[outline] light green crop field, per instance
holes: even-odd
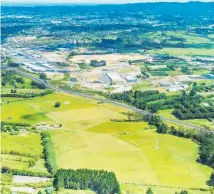
[[[1,136],[1,152],[3,153],[1,156],[1,165],[13,169],[19,169],[28,170],[36,172],[47,172],[44,166],[44,160],[40,158],[32,168],[29,168],[29,162],[33,159],[32,156],[34,157],[38,157],[38,158],[42,155],[43,149],[42,145],[41,144],[40,135],[38,134],[32,133],[28,133],[16,135],[10,135],[7,133],[2,133]],[[11,151],[19,153],[20,154],[10,154]],[[30,154],[30,156],[22,156],[22,154],[27,155],[25,154]]]
[[[6,104],[2,105],[2,113],[1,117],[2,121],[13,122],[19,122],[35,124],[41,122],[50,122],[51,120],[46,114],[37,110],[36,107],[33,107],[32,102],[34,100],[28,100],[24,101],[19,101],[8,104]],[[6,98],[5,99],[6,101]]]
[[[207,49],[203,48],[205,49],[188,48],[162,48],[164,49],[160,49],[148,51],[148,53],[153,54],[168,54],[174,56],[183,56],[187,55],[192,56],[213,56],[214,50],[214,49]]]

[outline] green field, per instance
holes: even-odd
[[[44,166],[44,160],[40,158],[42,157],[43,148],[41,144],[40,135],[38,134],[32,133],[28,133],[28,132],[24,134],[14,135],[10,135],[6,133],[2,133],[1,136],[1,153],[2,151],[1,160],[1,165],[13,169],[28,170],[36,172],[47,172],[45,167]],[[29,168],[29,163],[34,157],[38,158],[38,160],[35,165],[36,166],[30,167]],[[16,154],[12,154],[10,153],[11,151],[16,152]]]
[[[2,105],[3,112],[1,120],[8,121],[8,114],[12,117],[11,121],[36,123],[38,122],[55,123],[59,123],[63,124],[63,128],[50,131],[56,152],[57,164],[59,168],[87,168],[113,170],[121,183],[136,183],[141,185],[150,184],[155,184],[161,186],[165,186],[194,188],[206,187],[206,183],[211,173],[211,168],[202,165],[196,162],[198,155],[198,149],[197,144],[187,139],[179,138],[174,136],[157,134],[154,128],[143,122],[136,123],[130,122],[113,122],[109,119],[121,119],[126,117],[123,113],[128,110],[104,103],[99,105],[96,101],[60,93],[58,93],[19,102]],[[33,134],[29,133],[13,136],[6,134],[2,134],[2,145],[3,149],[18,149],[18,151],[32,152],[32,149],[37,149],[35,153],[40,154],[42,150],[39,134]],[[4,163],[15,168],[26,169],[28,158],[23,157],[21,162],[12,156],[5,156],[8,160]],[[39,160],[34,167],[30,169],[36,171],[44,169],[44,161]],[[62,102],[59,108],[53,107],[56,101]],[[25,115],[40,115],[30,119]],[[165,194],[167,193],[164,189],[160,194]]]

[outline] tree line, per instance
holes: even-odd
[[[44,96],[50,94],[54,93],[53,92],[52,90],[45,90],[45,91],[38,93],[30,93],[32,92],[26,93],[16,93],[16,92],[5,94],[1,94],[1,97],[7,97],[22,98],[31,98]]]
[[[44,148],[43,154],[44,152],[45,166],[46,166],[49,173],[54,174],[57,170],[56,158],[53,144],[51,138],[50,134],[47,132],[42,132],[41,135],[42,144]]]
[[[114,173],[102,170],[81,169],[74,170],[70,169],[59,169],[56,173],[54,179],[54,185],[57,190],[64,188],[69,189],[76,189],[74,190],[82,189],[80,190],[90,189],[94,191],[99,194],[119,194],[121,193],[120,188],[120,186]]]

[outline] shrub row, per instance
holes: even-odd
[[[29,127],[32,125],[28,123],[11,122],[7,122],[3,121],[1,122],[1,126],[7,125],[18,126],[24,126],[22,127],[26,126],[24,127]]]
[[[52,178],[53,176],[51,174],[42,172],[33,172],[25,170],[13,169],[11,169],[7,167],[2,166],[1,169],[1,173],[12,173],[14,175],[28,176],[32,176],[43,177]]]
[[[38,156],[40,155],[36,155],[28,153],[21,152],[10,150],[12,151],[3,150],[2,149],[1,154],[8,154],[22,156],[29,157],[37,159],[39,158],[43,158],[43,155]]]

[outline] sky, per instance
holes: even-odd
[[[190,0],[4,0],[1,2],[6,3],[40,3],[55,3],[53,4],[60,3],[58,4],[62,3],[77,4],[84,3],[89,4],[87,3],[100,4],[108,3],[112,4],[129,3],[147,2],[158,2],[162,1],[167,2],[186,2]],[[214,2],[214,0],[201,0],[199,1],[206,2]]]

